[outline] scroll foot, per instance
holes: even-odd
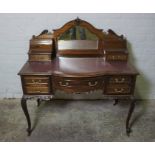
[[[131,128],[127,128],[126,131],[127,136],[129,137],[131,132],[132,132]]]
[[[28,134],[26,135],[30,136],[32,131],[32,130],[28,128],[27,131]]]

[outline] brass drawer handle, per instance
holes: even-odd
[[[34,80],[31,81],[35,84],[41,83],[41,80],[36,81]]]
[[[95,83],[88,82],[88,85],[92,87],[97,85],[98,83],[96,80]]]
[[[116,78],[115,77],[115,82],[119,83],[123,83],[125,80],[125,78],[121,78],[120,80]]]
[[[36,91],[36,93],[41,93],[41,91]]]
[[[115,88],[114,90],[116,93],[120,93],[124,91],[124,88],[119,89]]]
[[[60,86],[67,87],[69,86],[69,83],[67,82],[63,84],[62,82],[59,82]]]

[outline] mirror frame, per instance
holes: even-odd
[[[78,18],[77,18],[74,20],[70,21],[65,24],[60,28],[58,29],[54,29],[53,31],[53,35],[56,45],[56,55],[61,56],[78,56],[82,57],[89,56],[87,57],[91,56],[92,57],[97,56],[101,56],[100,50],[101,52],[103,47],[103,42],[102,42],[104,38],[104,36],[105,36],[107,35],[103,33],[102,29],[98,29],[94,27],[94,26],[87,22]],[[65,51],[61,53],[61,51],[59,54],[58,49],[58,41],[60,36],[70,29],[76,26],[80,26],[87,29],[92,33],[98,38],[98,49],[96,49],[96,51],[91,50],[87,51],[87,55],[85,52],[84,54],[84,50],[80,50],[77,52],[69,51]]]
[[[98,40],[103,40],[104,38],[104,34],[102,29],[98,29],[94,27],[94,26],[87,22],[78,18],[75,18],[77,19],[68,22],[60,28],[58,29],[54,29],[53,32],[54,30],[53,36],[54,34],[54,38],[57,38],[70,29],[76,26],[80,26],[85,28],[89,30],[91,33],[95,34],[98,38]]]
[[[110,29],[109,28],[108,32],[104,32],[102,29],[98,29],[96,28],[91,24],[86,21],[82,20],[78,18],[74,19],[76,20],[72,20],[63,25],[62,27],[58,29],[54,29],[53,32],[53,37],[55,42],[56,54],[56,55],[61,56],[65,56],[70,57],[74,56],[86,57],[84,56],[91,57],[103,57],[105,53],[104,50],[104,45],[106,40],[124,40],[123,35],[120,36],[115,33],[115,32]],[[88,50],[87,53],[84,53],[84,50],[82,50],[76,51],[74,54],[73,50],[71,51],[66,51],[68,50],[59,53],[58,50],[58,41],[59,37],[67,31],[75,26],[79,26],[83,27],[87,29],[92,33],[97,36],[98,40],[98,49],[94,50]]]

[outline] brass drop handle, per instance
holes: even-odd
[[[67,87],[69,86],[69,83],[67,82],[66,81],[64,85],[62,82],[59,82],[60,86]]]
[[[35,81],[33,78],[32,82],[35,84],[37,84],[41,82],[41,80]]]
[[[119,89],[116,88],[115,90],[114,88],[115,92],[120,93],[124,91],[124,89],[123,88]]]
[[[112,56],[113,59],[115,59],[115,56]]]
[[[92,87],[97,85],[98,83],[96,80],[94,83],[88,82],[88,85]]]
[[[37,93],[41,93],[41,91],[36,91]]]
[[[120,83],[121,83],[125,81],[125,78],[121,78],[120,80],[117,78],[115,78],[115,82]]]

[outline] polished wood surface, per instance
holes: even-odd
[[[41,75],[45,74],[50,75],[72,76],[87,76],[106,75],[111,75],[115,74],[117,75],[121,74],[136,75],[138,74],[137,70],[131,65],[129,63],[123,62],[107,62],[102,58],[70,58],[60,57],[54,59],[50,62],[27,62],[23,67],[19,73],[19,75],[37,75],[41,74]]]
[[[54,67],[53,63],[49,62],[26,62],[24,66],[22,68],[18,74],[21,75],[51,75],[52,71],[53,72],[52,70]]]
[[[89,93],[93,91],[100,90],[102,91],[102,95],[107,99],[108,98],[115,99],[115,103],[118,104],[118,99],[134,99],[134,94],[136,79],[137,75],[139,74],[133,65],[129,64],[128,59],[129,54],[127,48],[127,42],[123,35],[118,35],[110,29],[106,33],[102,29],[98,29],[86,21],[85,21],[78,18],[71,21],[62,26],[61,28],[54,30],[53,34],[46,29],[37,36],[33,36],[30,42],[29,50],[28,54],[29,58],[22,68],[18,74],[21,76],[21,80],[23,92],[23,96],[21,102],[22,108],[25,114],[28,124],[28,136],[32,132],[30,119],[26,103],[26,99],[36,98],[39,106],[41,100],[51,100],[57,91],[63,91],[67,93]],[[129,123],[135,104],[133,100],[130,107],[126,122],[126,131],[128,135],[131,131]],[[91,32],[93,34],[85,36],[87,31]],[[76,29],[79,30],[79,34],[77,35]],[[67,35],[67,40],[62,40],[66,37]],[[95,39],[90,37],[95,36]],[[77,40],[80,38],[82,40]]]
[[[49,52],[49,54],[52,50],[53,43],[52,39],[34,39],[30,40],[30,50],[32,53],[41,52]]]
[[[51,61],[51,59],[52,55],[48,53],[43,53],[39,54],[41,53],[33,54],[29,53],[29,61],[38,61],[36,62],[41,61],[39,62],[44,61],[42,62],[47,61]]]
[[[73,77],[67,77],[53,76],[53,88],[56,92],[56,90],[60,90],[64,91],[68,93],[76,93],[87,92],[97,90],[102,90],[104,86],[103,87],[104,83],[104,78],[102,76],[98,77],[97,76],[95,77],[79,77],[81,78]]]
[[[76,93],[87,92],[97,90],[102,90],[104,94],[109,95],[128,95],[134,93],[135,82],[135,78],[138,73],[135,68],[131,65],[125,62],[107,62],[102,59],[104,58],[69,58],[59,57],[50,62],[27,62],[19,73],[23,78],[24,82],[23,86],[25,90],[25,94],[49,94],[51,89],[53,93],[58,90],[64,91],[68,93]],[[44,76],[48,74],[50,76]],[[50,83],[50,78],[51,77],[51,82]],[[43,89],[43,91],[40,90]]]
[[[26,84],[31,84],[29,85],[36,84],[49,84],[49,76],[24,76],[24,80]]]
[[[104,32],[102,29],[98,29],[94,27],[94,26],[87,22],[78,18],[77,19],[69,22],[64,25],[59,29],[54,30],[53,36],[56,44],[57,54],[58,56],[75,57],[101,57],[105,56],[107,62],[108,61],[127,61],[128,57],[127,56],[127,42],[123,35],[118,35],[113,31],[109,28],[108,32]],[[92,41],[86,39],[84,40],[77,40],[74,36],[73,39],[69,41],[67,37],[66,40],[62,40],[61,37],[63,35],[67,32],[67,33],[72,29],[76,27],[76,26],[80,26],[81,28],[85,28],[87,29],[96,36],[95,38],[91,40]],[[122,53],[118,56],[115,54],[118,51]],[[97,49],[95,45],[94,47],[94,43],[98,43]],[[115,53],[112,53],[111,51],[114,51]],[[73,33],[71,33],[72,37]],[[63,39],[65,39],[64,36]],[[76,31],[75,34],[76,36]],[[92,47],[91,49],[89,48]],[[96,50],[93,49],[95,48]],[[85,50],[88,49],[90,50]]]
[[[28,53],[29,57],[29,61],[35,62],[35,61],[39,62],[40,60],[40,62],[47,61],[51,61],[51,59],[54,54],[54,48],[55,50],[54,44],[53,35],[46,30],[44,30],[41,34],[37,36],[33,36],[31,40],[30,41],[29,51]]]

